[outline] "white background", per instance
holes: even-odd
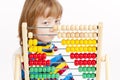
[[[120,7],[119,0],[59,0],[62,5],[64,10],[63,14],[62,21],[61,23],[66,24],[98,24],[99,21],[103,22],[103,28],[104,26],[103,33],[103,41],[102,50],[103,54],[108,54],[110,58],[110,80],[119,80],[120,64],[119,66],[120,56],[119,58],[120,52],[120,29]],[[5,80],[12,80],[14,79],[13,75],[14,65],[13,67],[14,57],[14,53],[15,51],[19,46],[17,35],[18,35],[18,23],[23,5],[24,4],[24,0],[0,0],[0,80],[2,79]],[[104,67],[102,67],[101,74],[102,72],[101,80],[105,80],[104,77],[105,77],[104,72]]]

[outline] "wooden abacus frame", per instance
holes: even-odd
[[[25,22],[23,23],[22,24],[22,31],[23,45],[23,56],[19,54],[18,53],[15,57],[15,71],[14,80],[21,80],[21,62],[24,62],[25,78],[25,80],[30,80],[29,77],[29,72],[28,57],[28,44],[27,43],[28,39],[27,34],[28,36],[27,29],[27,23]],[[100,74],[101,66],[101,62],[106,62],[106,79],[104,80],[109,80],[109,72],[107,71],[109,71],[108,67],[109,69],[109,65],[108,62],[109,64],[108,56],[107,55],[103,56],[101,55],[102,43],[102,33],[103,25],[104,24],[100,23],[96,26],[98,26],[98,44],[97,48],[98,46],[97,53],[97,62],[96,69],[97,67],[96,74],[96,80],[100,80]]]

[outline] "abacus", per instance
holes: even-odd
[[[52,27],[29,27],[28,28],[27,23],[24,22],[22,25],[22,29],[23,47],[23,56],[19,55],[16,56],[15,69],[15,80],[20,80],[21,78],[21,62],[24,62],[24,71],[25,71],[24,75],[24,80],[100,80],[100,74],[101,66],[101,62],[106,62],[106,80],[110,80],[108,78],[108,57],[107,55],[103,56],[101,55],[101,51],[102,39],[101,41],[102,35],[102,23],[100,23],[97,25],[56,25]],[[31,32],[29,32],[28,34],[27,29],[35,29],[38,28],[51,28],[56,31],[57,31],[57,34],[34,34]],[[46,44],[41,42],[34,38],[34,36],[44,36],[46,35],[50,35],[48,36],[55,35],[56,35],[56,41],[52,41]]]

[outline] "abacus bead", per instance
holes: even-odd
[[[93,34],[93,38],[96,38],[97,37],[97,33],[95,31]]]
[[[87,58],[87,53],[84,53],[83,56],[83,58]]]
[[[91,53],[88,53],[87,56],[89,58],[91,58]]]
[[[97,56],[97,54],[93,53],[91,55],[92,58],[96,58]]]
[[[82,76],[83,78],[87,78],[87,77],[86,73],[83,73]]]
[[[84,35],[85,38],[88,38],[89,36],[87,32],[85,32]]]
[[[45,66],[44,68],[43,66],[43,69],[42,69],[44,73],[47,71]]]
[[[91,67],[87,67],[87,71],[90,72],[91,71]]]
[[[43,71],[41,66],[40,68],[39,66],[38,71],[38,72],[42,72]]]
[[[58,32],[58,38],[61,38],[61,32]]]
[[[95,45],[97,42],[94,38],[92,41],[92,45],[93,43]]]
[[[28,38],[33,38],[33,33],[31,32],[28,33]]]
[[[70,36],[71,38],[75,38],[75,33],[73,32],[71,32]]]
[[[91,71],[94,72],[96,71],[96,68],[95,67],[91,67]]]
[[[54,48],[54,51],[58,51],[58,47],[56,45]]]
[[[38,79],[39,75],[37,74],[35,74],[35,79]]]
[[[88,44],[88,42],[86,38],[84,41],[83,39],[83,44],[86,45]]]
[[[46,63],[47,66],[51,65],[50,64],[50,60],[47,60]]]
[[[75,41],[76,46],[77,45],[79,44],[79,40],[77,38]]]
[[[87,46],[84,46],[83,49],[84,52],[87,52]]]
[[[88,60],[87,63],[89,65],[91,65],[91,60]]]
[[[83,25],[80,25],[79,27],[79,31],[80,29],[81,31],[85,29],[84,28]]]
[[[75,59],[78,59],[79,57],[78,53],[75,53],[74,55]]]
[[[43,73],[43,78],[46,79],[47,75],[46,77],[46,73]]]
[[[60,75],[59,74],[58,72],[55,76],[55,78],[57,78],[58,79]]]
[[[38,68],[36,67],[34,67],[34,72],[38,72]]]
[[[38,43],[37,39],[33,39],[33,46],[36,46]]]
[[[97,31],[95,30],[97,30],[97,25],[93,25],[93,30]]]
[[[33,52],[37,52],[37,46],[33,46]]]
[[[95,78],[96,77],[95,73],[91,73],[91,78]]]
[[[66,27],[66,30],[70,30],[70,26],[68,24]]]
[[[88,72],[86,76],[88,77],[86,78],[91,78],[91,74],[89,73]]]
[[[89,31],[93,30],[92,25],[88,25],[88,30],[91,30]]]
[[[41,60],[42,56],[41,58],[41,54],[37,54],[38,59]]]
[[[42,62],[43,67],[44,66],[46,66],[46,61],[44,59]]]
[[[76,32],[75,34],[75,38],[79,38],[79,32]]]
[[[85,51],[83,50],[83,46],[80,46],[79,49],[80,53],[81,52]]]
[[[51,77],[53,80],[55,78],[55,74],[52,74]]]
[[[34,63],[33,61],[29,61],[29,65],[31,66],[35,64]]]
[[[91,62],[92,65],[95,65],[96,63],[95,59],[94,61],[93,59]]]
[[[78,63],[79,65],[83,65],[83,61],[81,60],[79,60]]]
[[[86,25],[84,25],[84,30],[88,31],[86,30],[88,30],[88,26]]]
[[[79,34],[80,38],[83,38],[84,37],[84,33],[82,32],[80,33]]]
[[[64,38],[66,38],[66,33],[64,32],[63,31],[61,37]]]
[[[74,53],[71,53],[70,56],[71,59],[74,59],[75,58]]]
[[[42,72],[40,75],[39,73],[39,78],[42,79],[43,77]]]
[[[66,52],[70,52],[70,47],[68,45],[66,48]]]
[[[51,71],[51,67],[49,66],[46,68],[47,72],[50,72]]]
[[[49,73],[46,75],[49,80],[51,77],[51,75]]]
[[[83,44],[83,40],[82,39],[78,41],[80,42],[78,43]]]
[[[33,54],[29,54],[29,58],[33,58]]]
[[[96,52],[96,46],[93,46],[92,49],[93,52]]]
[[[82,70],[84,72],[88,71],[87,70],[87,67],[83,67]]]
[[[42,47],[41,46],[37,46],[37,52],[40,53],[42,52]]]
[[[83,54],[81,52],[79,55],[80,60],[81,59],[83,58]]]
[[[75,45],[75,43],[74,39],[71,39],[70,43],[73,45],[74,43]]]
[[[70,40],[68,38],[66,41],[67,46],[68,45],[70,44]]]
[[[62,41],[62,45],[65,45],[66,44],[66,40],[64,38]]]
[[[54,72],[55,71],[55,67],[53,65],[51,68],[51,72]]]
[[[66,38],[70,38],[70,32],[67,32],[66,34]]]
[[[34,72],[34,68],[32,67],[30,67],[30,72]]]
[[[46,59],[46,54],[44,52],[42,55],[42,59]]]
[[[33,79],[35,78],[34,74],[30,74],[30,78]]]
[[[36,57],[37,59],[37,54],[36,53],[33,55],[35,59]]]
[[[79,62],[78,60],[75,60],[74,63],[75,66],[78,66]]]
[[[84,68],[80,67],[78,69],[79,73],[80,72],[84,71],[82,69]]]
[[[30,38],[28,42],[29,46],[32,46],[33,42],[32,44],[33,40],[31,39]]]
[[[85,60],[83,60],[83,65],[87,65],[87,61]]]

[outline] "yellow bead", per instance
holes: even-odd
[[[72,45],[75,44],[75,42],[72,38],[70,42]]]
[[[66,41],[67,46],[68,45],[70,45],[70,40],[68,38]]]
[[[66,52],[70,52],[70,47],[68,45],[66,48]]]
[[[79,44],[83,44],[83,40],[81,40],[83,39],[79,40]]]
[[[37,46],[33,46],[33,52],[37,52]]]
[[[87,46],[84,46],[83,49],[84,53],[85,52],[89,51],[87,50]]]
[[[84,41],[83,39],[83,44],[86,45],[88,44],[88,42],[86,38]]]
[[[83,52],[83,46],[80,46],[79,49],[80,52]]]
[[[75,48],[75,52],[79,52],[79,47],[77,45]]]
[[[66,40],[64,38],[62,41],[62,45],[65,45],[66,44]]]
[[[30,39],[28,41],[29,46],[32,46],[32,41],[34,40]]]
[[[92,41],[92,44],[96,45],[97,42],[94,38]]]
[[[33,46],[30,46],[29,48],[29,52],[33,52]]]
[[[37,51],[38,53],[42,53],[42,47],[41,46],[37,46]]]
[[[96,46],[93,46],[92,49],[93,52],[96,52]]]
[[[70,49],[71,52],[75,52],[75,50],[74,46],[71,46]]]
[[[92,44],[92,40],[90,39],[88,39],[88,44],[91,45]]]
[[[79,44],[79,40],[77,38],[75,41],[76,46],[77,45]]]
[[[86,47],[88,48],[88,52],[92,52],[92,47],[90,46]]]
[[[37,39],[33,39],[33,46],[36,46],[38,43]]]

